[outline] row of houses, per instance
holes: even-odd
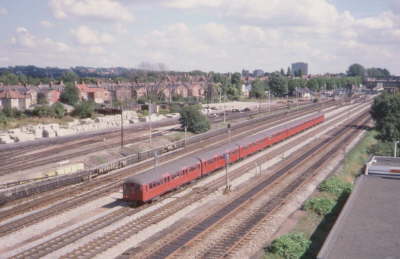
[[[150,83],[99,83],[95,84],[75,83],[79,91],[79,96],[81,100],[90,100],[100,104],[110,104],[114,101],[125,102],[123,101],[137,100],[142,97],[151,96],[156,96],[166,100],[171,100],[174,96],[186,98],[191,97],[198,99],[205,98],[205,94],[207,90],[211,85],[206,82],[181,82],[177,83],[165,81],[160,82]],[[14,85],[0,86],[0,108],[15,108],[21,110],[28,109],[44,101],[50,105],[60,101],[60,96],[66,86],[62,82],[58,84],[53,84],[33,86],[27,85]]]

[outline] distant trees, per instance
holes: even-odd
[[[287,78],[281,75],[279,74],[281,73],[273,73],[270,75],[269,82],[269,86],[270,90],[274,96],[283,97],[281,96],[286,96],[288,93],[288,82]]]
[[[347,73],[348,76],[356,76],[363,77],[365,76],[377,78],[381,78],[390,77],[391,75],[389,71],[385,68],[378,68],[374,67],[370,68],[364,68],[362,65],[358,64],[352,64],[348,69],[346,73]]]
[[[181,124],[182,129],[183,128],[187,127],[187,130],[192,132],[195,133],[200,133],[208,131],[210,128],[210,123],[207,117],[201,113],[198,107],[191,105],[193,106],[189,106],[183,107],[180,111],[180,118],[179,120]]]
[[[75,105],[79,102],[79,90],[74,84],[70,83],[68,83],[64,89],[64,90],[60,96],[60,100],[64,103],[74,106]]]
[[[372,67],[374,68],[368,68],[366,71],[368,77],[381,78],[390,77],[391,75],[389,71],[387,69],[383,68],[376,68]]]
[[[347,76],[351,76],[351,77],[355,76],[364,77],[365,75],[365,68],[361,65],[356,63],[351,65],[346,72]]]
[[[68,72],[64,72],[61,78],[64,82],[74,83],[78,81],[79,80],[79,76],[75,73],[71,71],[66,71]]]
[[[264,98],[265,96],[266,86],[266,82],[258,79],[256,79],[256,80],[252,82],[252,85],[250,93],[250,97],[257,98]]]
[[[400,94],[394,95],[385,93],[375,98],[371,110],[371,115],[375,122],[375,126],[379,133],[378,138],[384,141],[390,142],[400,140]]]

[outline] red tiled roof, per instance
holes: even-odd
[[[26,96],[16,91],[9,90],[5,90],[5,91],[0,92],[0,98],[3,99],[25,99],[26,97]]]

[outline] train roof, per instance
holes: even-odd
[[[152,182],[157,181],[163,178],[167,174],[172,174],[181,171],[182,169],[194,166],[200,164],[199,160],[195,158],[187,156],[161,165],[156,167],[157,168],[152,168],[141,173],[127,178],[124,182],[129,183],[148,184]]]
[[[195,154],[194,156],[202,160],[208,160],[217,156],[223,154],[233,151],[239,148],[239,146],[235,143],[231,143],[233,144],[225,144],[212,150],[210,150],[200,151],[200,152]]]
[[[318,117],[324,114],[321,113],[311,115],[273,128],[265,130],[254,135],[248,136],[238,141],[236,141],[230,144],[225,144],[212,150],[207,150],[196,153],[176,160],[159,166],[157,168],[153,168],[139,174],[127,178],[125,182],[138,183],[143,184],[147,184],[158,180],[162,178],[166,174],[172,174],[179,171],[184,168],[199,164],[200,163],[199,159],[204,160],[208,160],[222,154],[227,153],[234,150],[239,148],[239,145],[243,146],[257,141],[263,139],[276,133],[284,129]]]
[[[321,116],[322,114],[323,113],[319,113],[317,114],[312,115],[293,121],[289,122],[283,125],[281,125],[271,128],[250,136],[248,136],[240,140],[235,142],[239,145],[244,146],[256,142],[265,138],[273,135],[283,130],[284,129],[289,128],[302,123]]]

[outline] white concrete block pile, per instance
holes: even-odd
[[[95,119],[88,118],[80,120],[76,119],[63,125],[57,124],[42,124],[25,126],[7,131],[0,132],[0,144],[7,144],[32,140],[43,138],[50,138],[60,136],[64,136],[82,133],[91,131],[107,129],[121,126],[121,115],[109,115],[105,116],[99,117]],[[141,118],[140,119],[135,111],[123,111],[122,117],[124,126],[128,126],[141,121],[146,122],[150,121],[149,116]],[[158,121],[167,117],[171,118],[171,116],[167,116],[152,114],[151,117],[151,121]],[[172,117],[180,116],[175,114]]]

